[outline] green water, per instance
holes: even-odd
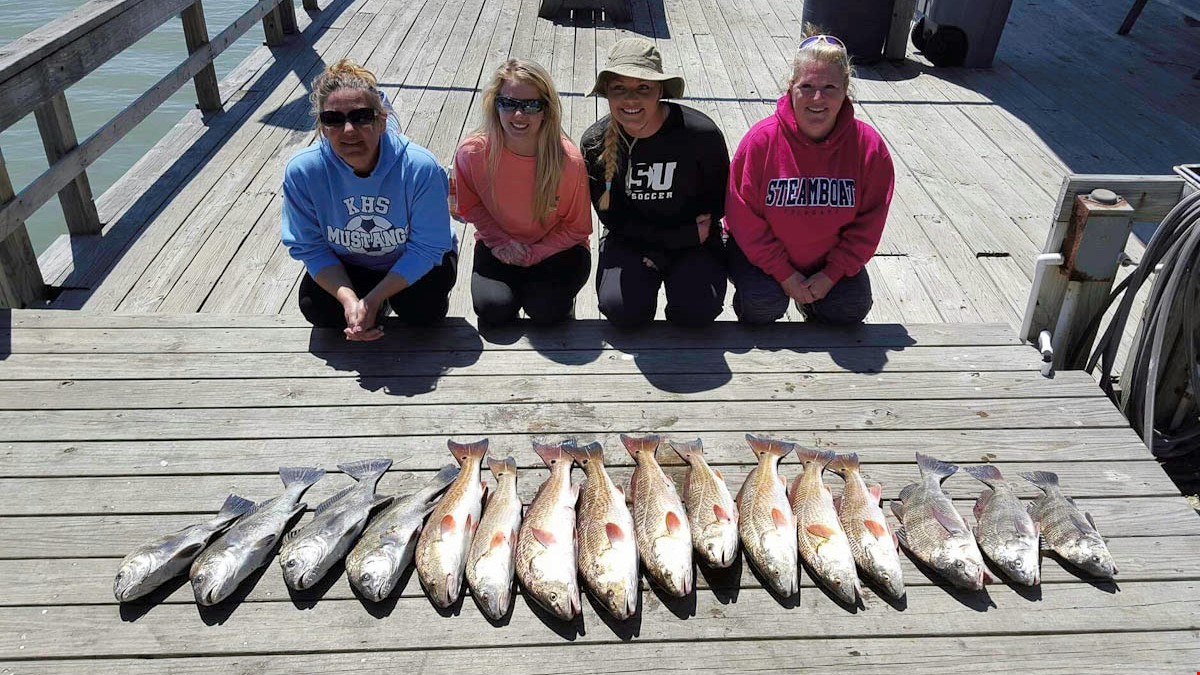
[[[80,143],[110,120],[185,59],[187,52],[180,21],[176,19],[167,22],[152,33],[67,90],[66,95]],[[94,197],[98,197],[121,176],[195,105],[194,86],[189,82],[87,170]],[[49,167],[33,115],[0,133],[0,144],[14,187],[18,192]],[[0,0],[0,44],[5,44],[66,14],[84,3],[78,0]],[[60,235],[67,232],[58,199],[52,199],[29,220],[27,226],[35,249],[39,254]],[[254,4],[253,0],[203,0],[209,36],[217,35]],[[222,79],[263,41],[261,26],[255,26],[220,56],[216,62],[217,78]]]

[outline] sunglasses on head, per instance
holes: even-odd
[[[355,127],[370,125],[376,120],[377,114],[377,110],[367,107],[352,110],[346,113],[340,111],[332,110],[321,111],[318,116],[322,125],[329,127],[343,127],[348,119]]]
[[[831,35],[820,34],[810,36],[801,41],[798,48],[803,49],[819,42],[823,42],[845,50],[846,46],[840,39]]]
[[[542,112],[547,107],[547,101],[540,99],[519,99],[503,96],[496,96],[496,106],[501,110],[510,112],[518,110],[528,115],[532,115]]]

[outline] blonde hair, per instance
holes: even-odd
[[[379,119],[385,118],[388,113],[380,96],[376,77],[369,71],[351,59],[345,58],[329,66],[314,79],[309,97],[313,117],[319,115],[330,95],[339,90],[346,89],[362,91],[369,94],[366,98],[369,106],[375,110]]]
[[[504,144],[504,134],[495,100],[506,82],[517,82],[533,86],[547,103],[538,133],[535,150],[535,168],[532,212],[539,221],[544,221],[553,214],[556,207],[558,189],[564,169],[566,153],[563,147],[564,138],[561,126],[562,108],[558,93],[548,72],[539,64],[530,60],[511,58],[497,68],[491,81],[482,93],[482,126],[473,135],[486,137],[489,148],[489,165],[493,174],[497,173]]]
[[[604,166],[605,172],[605,190],[597,200],[596,209],[600,211],[608,211],[610,204],[610,195],[612,182],[619,168],[621,149],[619,142],[621,139],[620,126],[610,114],[608,123],[603,138],[600,159]],[[662,84],[658,82],[658,100],[662,101],[663,89]],[[605,77],[600,83],[606,89],[611,77]]]
[[[834,44],[820,40],[798,50],[793,60],[791,73],[786,85],[786,90],[790,90],[799,78],[802,69],[812,63],[830,64],[842,72],[843,88],[849,97],[852,77],[856,74],[847,50]],[[815,35],[825,34],[820,27],[810,23],[805,23],[803,32],[805,38]]]

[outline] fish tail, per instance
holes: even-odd
[[[653,456],[661,442],[661,437],[657,435],[653,434],[640,437],[635,437],[621,434],[620,437],[630,455],[636,459],[637,455],[641,452],[648,452]]]
[[[568,454],[572,457],[573,460],[582,466],[589,462],[604,463],[604,458],[602,445],[598,442],[592,442],[582,446],[573,446],[567,449]]]
[[[305,489],[314,484],[325,475],[325,470],[317,467],[281,467],[278,471],[286,489],[296,485],[302,485]]]
[[[248,512],[254,508],[255,504],[250,500],[241,497],[235,494],[230,494],[224,502],[216,517],[220,519],[232,520]]]
[[[791,452],[796,446],[792,443],[754,435],[747,433],[745,437],[755,455],[761,458],[764,454],[782,458]]]
[[[958,471],[958,466],[937,459],[930,456],[924,455],[918,452],[916,456],[919,469],[922,475],[931,475],[936,477],[939,483]]]
[[[547,467],[551,467],[562,460],[571,461],[572,457],[570,451],[576,448],[574,441],[568,440],[553,444],[543,444],[536,441],[532,442],[534,451],[543,461]]]
[[[698,438],[694,440],[683,442],[669,441],[669,445],[679,457],[686,462],[690,462],[692,457],[704,457],[704,450],[702,440]]]
[[[826,468],[844,477],[859,469],[860,464],[858,455],[854,452],[837,455],[826,465]]]
[[[448,439],[447,444],[452,454],[461,467],[468,459],[475,459],[481,462],[488,452],[489,438],[484,438],[471,443],[460,443]]]
[[[487,461],[489,469],[498,482],[504,476],[511,475],[515,477],[517,470],[517,464],[515,458],[510,455],[502,459],[487,458]]]
[[[803,463],[815,462],[820,468],[824,468],[827,464],[835,458],[836,454],[831,450],[822,450],[804,447],[797,445],[795,451],[797,459]]]
[[[988,464],[986,465],[972,466],[964,467],[963,470],[970,475],[990,487],[995,487],[996,483],[1002,481],[1003,477],[998,467]]]
[[[360,482],[365,481],[377,481],[392,466],[392,459],[381,458],[379,459],[371,459],[336,465],[338,469]]]
[[[447,464],[442,466],[430,481],[430,486],[439,486],[443,487],[449,485],[457,476],[460,470],[459,467],[453,464]]]
[[[1059,487],[1059,479],[1056,473],[1046,471],[1023,472],[1019,475],[1026,479],[1045,492],[1048,492]]]

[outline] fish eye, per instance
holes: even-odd
[[[1012,563],[1014,567],[1018,569],[1022,568],[1023,564],[1021,560],[1017,559],[1019,560],[1016,560]]]
[[[964,567],[964,562],[961,560],[956,560],[955,563],[956,567],[960,569]]]
[[[298,562],[294,559],[290,559],[286,562],[286,566],[290,568],[294,568]]]
[[[557,594],[552,592],[551,594],[550,592],[550,598],[551,602],[553,602],[557,601]]]

